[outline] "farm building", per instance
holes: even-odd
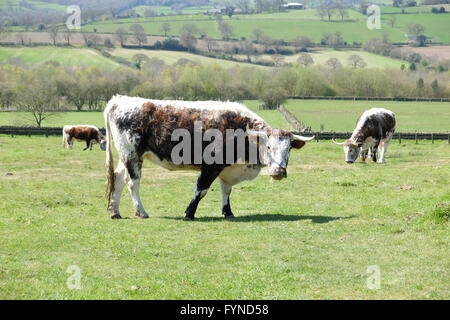
[[[298,10],[300,10],[304,8],[303,5],[304,4],[293,2],[289,3],[283,5],[285,9]]]

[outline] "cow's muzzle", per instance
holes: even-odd
[[[277,168],[270,173],[271,178],[275,180],[282,180],[283,178],[287,178],[287,172],[285,168],[278,167],[280,168]]]

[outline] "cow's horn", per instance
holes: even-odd
[[[339,145],[344,145],[345,142],[341,142],[341,143],[336,142],[334,138],[333,137],[332,141],[334,144]]]
[[[298,135],[292,134],[291,140],[296,140],[306,142],[313,140],[316,137],[314,136],[310,137],[306,137]]]

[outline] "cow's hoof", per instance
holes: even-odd
[[[183,220],[186,221],[193,221],[194,219],[194,217],[189,216],[185,216]]]
[[[136,213],[136,215],[138,218],[145,219],[149,218],[149,215],[146,213]]]
[[[111,219],[121,219],[123,218],[119,215],[121,214],[116,213],[115,214],[111,214]]]
[[[231,213],[227,214],[224,214],[224,218],[227,220],[231,220],[235,218],[235,216]]]

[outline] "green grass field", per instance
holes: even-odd
[[[216,64],[222,67],[227,68],[239,66],[245,67],[249,67],[263,69],[269,69],[270,67],[247,63],[241,62],[237,62],[226,60],[212,58],[185,52],[174,51],[156,50],[134,49],[116,48],[110,52],[115,56],[119,56],[131,61],[132,57],[136,54],[141,53],[145,55],[150,58],[157,58],[161,59],[170,65],[176,63],[180,59],[186,59],[202,64]]]
[[[65,66],[95,66],[106,69],[114,69],[119,67],[123,67],[121,64],[117,63],[112,60],[102,56],[98,51],[85,48],[66,48],[47,46],[42,46],[40,47],[0,47],[0,62],[6,63],[11,59],[21,59],[26,64],[32,65],[41,64],[50,61],[56,61]]]
[[[450,104],[443,102],[405,102],[383,101],[343,101],[321,100],[289,100],[286,105],[288,109],[299,119],[317,131],[319,130],[322,123],[325,131],[353,131],[355,127],[357,119],[364,111],[373,107],[384,108],[391,110],[395,113],[397,122],[396,132],[450,132]]]
[[[225,221],[220,214],[220,188],[216,181],[201,203],[194,222],[182,222],[183,213],[192,195],[197,175],[192,172],[170,172],[145,162],[141,184],[141,196],[151,219],[134,219],[130,197],[125,189],[121,205],[123,220],[111,220],[106,212],[104,167],[105,155],[97,146],[93,151],[82,152],[83,143],[76,143],[73,151],[62,150],[60,137],[18,137],[0,136],[0,260],[0,299],[315,299],[405,299],[449,299],[449,235],[448,206],[440,211],[448,218],[433,218],[435,204],[450,200],[449,189],[450,155],[448,142],[392,144],[387,154],[387,164],[381,165],[372,163],[347,165],[341,149],[327,142],[309,143],[301,150],[291,152],[287,179],[273,184],[267,175],[261,175],[255,181],[239,184],[233,190],[231,201],[236,217],[233,221]],[[367,289],[368,266],[379,266],[381,288],[376,290]],[[66,284],[71,274],[66,270],[75,265],[81,272],[81,290],[70,290]]]
[[[3,9],[7,9],[8,7],[16,9],[27,10],[31,8],[32,9],[51,9],[61,11],[66,11],[67,7],[67,6],[42,1],[28,0],[26,1],[27,3],[30,7],[24,7],[20,5],[21,1],[19,0],[4,0],[0,1],[0,8]]]
[[[333,58],[337,58],[341,63],[344,66],[348,65],[348,59],[350,56],[355,54],[360,56],[367,64],[366,68],[378,68],[382,69],[389,68],[399,69],[402,64],[407,64],[407,62],[400,60],[380,55],[374,54],[369,52],[356,50],[333,50],[327,49],[325,50],[314,50],[309,53],[313,59],[315,65],[324,65],[328,59]],[[296,62],[300,54],[295,54],[297,55],[286,56],[284,61],[291,63]],[[270,56],[264,54],[263,58],[271,62]]]
[[[382,29],[378,30],[369,30],[366,26],[366,22],[367,18],[356,11],[350,10],[350,20],[342,22],[337,20],[331,22],[321,21],[315,14],[315,10],[300,10],[282,13],[243,15],[237,15],[230,18],[224,16],[224,21],[228,22],[233,27],[234,33],[233,38],[240,38],[242,37],[251,38],[253,30],[259,28],[268,36],[278,39],[290,40],[298,36],[302,35],[310,37],[315,41],[320,41],[321,37],[324,32],[342,32],[343,38],[349,42],[355,41],[360,42],[364,42],[373,37],[381,37],[384,32],[389,32],[391,41],[400,41],[404,40],[404,31],[391,28],[388,24],[382,25]],[[185,23],[192,22],[196,24],[198,28],[207,31],[208,37],[220,38],[220,33],[214,18],[198,14],[189,15],[149,18],[137,18],[98,22],[84,26],[85,30],[92,31],[95,27],[98,32],[114,32],[117,28],[122,27],[126,28],[135,23],[140,23],[144,28],[146,33],[156,35],[162,35],[161,27],[163,22],[169,22],[171,26],[171,30],[168,35],[179,35],[182,30]]]

